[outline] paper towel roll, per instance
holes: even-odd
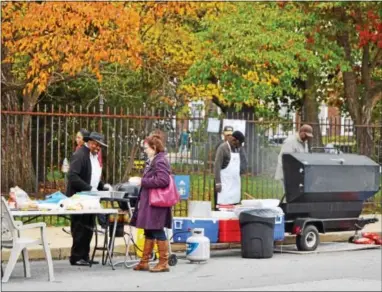
[[[73,200],[70,198],[66,199],[65,199],[59,202],[59,210],[81,210],[82,208],[82,206],[78,200]]]
[[[67,198],[69,199],[65,199],[61,200],[58,204],[59,206],[59,210],[66,210],[69,205],[70,207],[71,202],[72,203],[71,199]]]
[[[86,210],[95,209],[101,209],[101,205],[99,201],[100,200],[84,200],[80,202],[80,203],[82,207],[82,209]]]

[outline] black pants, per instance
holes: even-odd
[[[164,241],[168,239],[167,238],[164,229],[156,230],[146,230],[145,228],[144,232],[145,238],[149,239],[154,240]]]
[[[218,194],[216,190],[216,183],[214,179],[214,189],[213,187],[214,193],[213,192],[214,198],[214,206],[213,204],[212,208],[214,211],[218,211],[217,204],[218,204],[217,202],[218,198]]]
[[[85,260],[89,259],[90,248],[90,244],[92,239],[95,220],[95,215],[91,215],[85,214],[87,215],[71,215],[71,230],[73,241],[71,251],[70,261],[76,262],[81,259],[85,259]]]

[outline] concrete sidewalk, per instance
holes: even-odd
[[[64,232],[61,227],[47,227],[47,236],[53,259],[59,260],[62,259],[67,259],[69,256],[72,243],[71,235]],[[346,242],[355,232],[337,232],[335,233],[328,233],[320,235],[321,242]],[[377,223],[366,225],[362,232],[373,232],[382,233],[382,215],[364,215],[363,218],[372,218],[377,217],[379,221]],[[30,260],[36,260],[45,259],[44,253],[42,247],[36,246],[38,247],[28,249]],[[240,244],[217,243],[219,244],[211,244],[211,249],[227,249],[240,247]],[[125,254],[125,244],[123,238],[116,238],[115,247],[115,252]],[[23,236],[26,236],[30,238],[40,238],[39,228],[35,230],[28,230],[24,231]],[[185,244],[176,243],[172,243],[172,252],[185,252]],[[284,244],[295,244],[295,237],[287,234],[283,243]],[[9,250],[2,250],[2,260],[8,261],[9,256]],[[98,240],[98,246],[101,246],[104,240],[104,236],[99,233]],[[133,236],[135,242],[137,242],[136,230],[131,227]],[[125,226],[125,232],[129,232],[130,228],[129,226]],[[97,251],[96,257],[101,255],[103,251]],[[95,244],[95,239],[93,235],[92,248]],[[133,251],[132,244],[130,251]]]

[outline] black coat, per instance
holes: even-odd
[[[87,146],[83,146],[77,150],[72,156],[70,161],[70,165],[68,175],[68,181],[66,193],[67,198],[73,195],[78,192],[85,191],[90,191],[92,187],[90,184],[91,180],[91,176],[92,170],[90,158],[90,150]],[[103,190],[103,185],[101,181],[98,186],[98,190]]]

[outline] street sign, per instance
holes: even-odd
[[[189,198],[190,192],[190,176],[188,175],[175,175],[174,178],[176,186],[181,198],[181,200],[186,200]]]

